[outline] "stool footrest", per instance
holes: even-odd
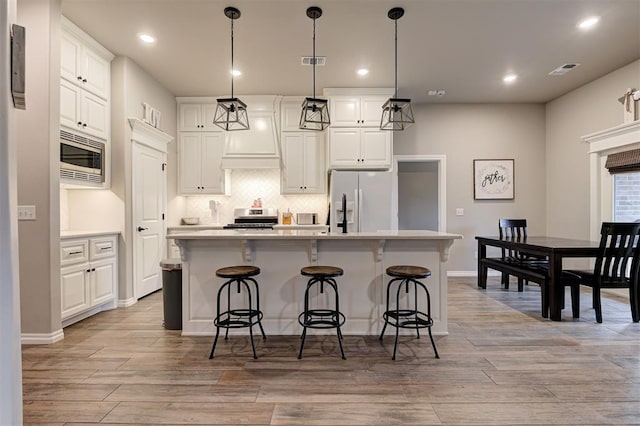
[[[214,324],[216,327],[229,328],[242,328],[251,326],[259,323],[263,317],[262,311],[250,309],[235,309],[220,313],[214,320]]]
[[[346,317],[341,313],[334,310],[324,309],[313,309],[299,315],[298,321],[303,327],[310,328],[324,329],[325,328],[335,328],[340,327],[346,322]]]
[[[383,316],[384,321],[392,326],[402,328],[425,328],[433,326],[433,319],[424,312],[412,310],[392,310],[384,312]]]

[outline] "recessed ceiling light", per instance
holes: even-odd
[[[367,75],[369,72],[369,70],[364,68],[360,69],[358,69],[357,72],[358,75],[363,76]]]
[[[508,74],[503,77],[503,82],[508,84],[512,83],[517,79],[517,75],[515,74]]]
[[[240,70],[234,69],[229,72],[234,76],[241,76],[242,74],[242,72]]]
[[[143,33],[138,36],[140,40],[144,42],[145,43],[150,44],[155,43],[156,39],[152,36],[148,34]]]
[[[600,18],[597,16],[594,16],[587,18],[578,23],[577,27],[584,30],[589,29],[593,27],[598,23]]]

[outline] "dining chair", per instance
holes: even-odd
[[[506,238],[518,240],[527,238],[527,219],[499,219],[499,234],[500,238]],[[525,254],[512,250],[502,249],[502,259],[508,261],[542,268],[546,268],[548,265],[547,259]],[[509,289],[509,275],[503,271],[502,276],[502,283],[505,289]],[[523,292],[524,284],[528,284],[528,280],[518,277],[518,291]]]
[[[601,299],[601,288],[629,288],[631,313],[633,322],[640,322],[640,247],[640,223],[603,222],[601,230],[601,236],[598,254],[596,258],[594,269],[589,271],[572,270],[568,272],[579,275],[581,284],[592,288],[593,307],[596,313],[596,321],[602,324]]]

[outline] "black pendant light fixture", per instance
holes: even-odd
[[[404,9],[399,7],[389,9],[388,17],[394,21],[395,27],[395,85],[394,96],[386,101],[382,108],[383,110],[380,127],[381,130],[402,130],[414,123],[414,118],[411,106],[411,100],[406,98],[398,98],[397,89],[397,20],[404,15]]]
[[[234,72],[233,63],[233,58],[234,24],[234,20],[240,18],[240,12],[237,8],[231,7],[226,7],[223,12],[231,21],[231,98],[218,98],[213,123],[218,126],[227,131],[242,130],[249,130],[249,124],[246,104],[234,96],[233,74]]]
[[[302,111],[299,128],[305,130],[311,130],[322,131],[330,125],[330,120],[327,100],[316,98],[315,89],[315,76],[316,64],[315,37],[316,19],[322,16],[322,12],[321,8],[313,6],[308,8],[306,12],[307,16],[313,20],[313,58],[312,62],[313,68],[313,97],[305,99],[302,105]]]

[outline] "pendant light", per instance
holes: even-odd
[[[240,17],[240,12],[237,8],[231,7],[226,7],[223,12],[231,21],[231,98],[218,98],[213,123],[218,126],[227,131],[242,130],[249,130],[249,124],[246,104],[234,96],[233,74],[234,70],[233,54],[234,28],[234,20]]]
[[[411,100],[404,98],[398,98],[397,91],[397,20],[404,15],[404,9],[399,7],[389,9],[388,17],[394,21],[395,25],[395,85],[394,96],[386,101],[382,108],[383,110],[380,127],[381,130],[402,130],[414,123],[414,118],[411,106]]]
[[[305,130],[309,130],[322,131],[330,125],[330,120],[327,100],[316,98],[315,85],[316,56],[315,43],[315,37],[316,19],[322,16],[322,12],[321,8],[313,6],[308,8],[306,12],[307,16],[313,20],[313,58],[312,62],[313,68],[313,97],[305,99],[302,105],[302,111],[299,128]]]

